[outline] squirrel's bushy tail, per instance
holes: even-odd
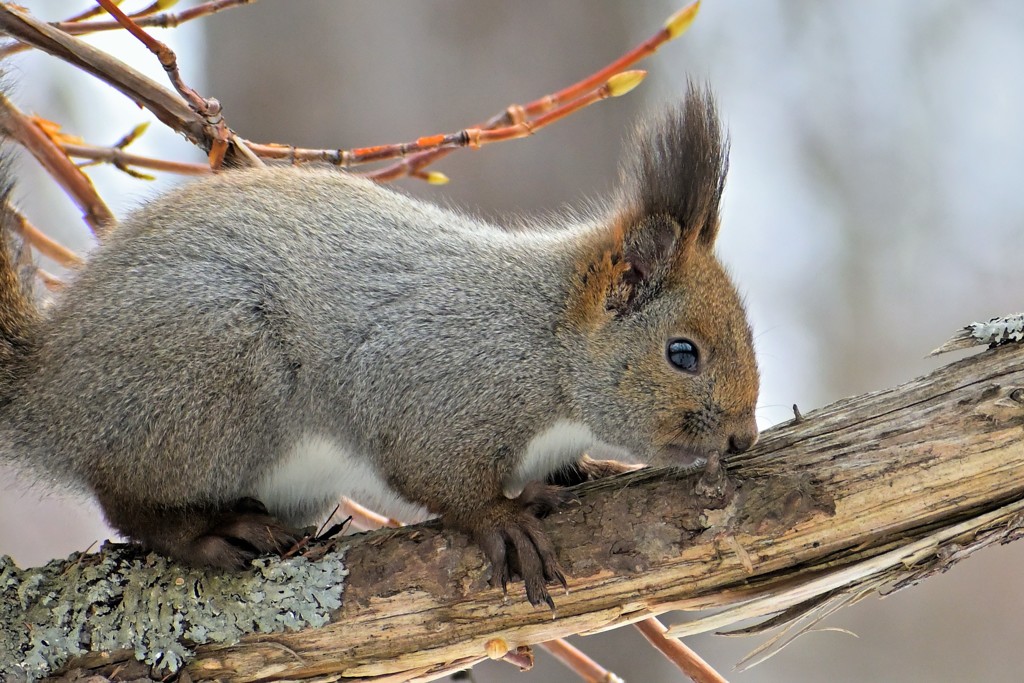
[[[19,251],[16,246],[16,237],[21,219],[15,211],[9,201],[13,186],[12,160],[4,156],[0,161],[0,407],[10,402],[16,392],[16,385],[24,375],[30,359],[38,345],[37,327],[39,320],[39,312],[32,293],[31,281],[21,278]]]

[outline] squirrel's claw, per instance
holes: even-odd
[[[554,611],[554,602],[545,585],[555,581],[567,589],[567,583],[554,546],[543,531],[538,518],[559,510],[576,499],[575,495],[563,489],[538,483],[528,485],[521,496],[515,500],[499,499],[462,525],[469,531],[492,565],[491,586],[501,588],[506,594],[508,581],[515,575],[524,581],[528,600],[535,606],[545,603]]]
[[[474,539],[490,562],[492,566],[492,574],[489,584],[495,588],[501,587],[503,595],[507,595],[507,585],[510,578],[510,570],[507,558],[505,537],[499,532],[475,534]]]
[[[503,593],[507,593],[507,582],[514,576],[520,577],[524,582],[528,600],[535,606],[546,603],[554,610],[554,603],[546,587],[548,581],[556,581],[566,587],[566,581],[553,545],[540,529],[536,519],[524,514],[520,519],[507,521],[498,528],[476,533],[474,537],[492,564],[491,586],[502,588]]]

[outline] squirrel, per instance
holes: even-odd
[[[546,585],[566,581],[555,550],[538,519],[564,505],[571,496],[547,479],[573,464],[585,475],[603,467],[583,453],[604,452],[650,464],[689,466],[752,447],[758,436],[754,415],[759,377],[743,302],[714,252],[729,149],[710,92],[692,84],[685,98],[636,132],[613,199],[591,216],[509,230],[415,199],[351,174],[312,168],[232,169],[180,187],[137,208],[98,246],[52,305],[42,312],[20,274],[12,239],[16,218],[9,207],[0,216],[0,458],[50,481],[90,491],[114,530],[152,550],[192,565],[241,569],[256,555],[285,551],[344,494],[366,503],[403,505],[439,515],[447,527],[468,533],[491,562],[495,587],[520,576],[531,604],[553,603]],[[8,170],[2,200],[11,193]]]

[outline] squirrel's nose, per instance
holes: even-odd
[[[740,453],[750,449],[756,442],[758,438],[756,423],[752,423],[751,425],[729,436],[729,453]]]

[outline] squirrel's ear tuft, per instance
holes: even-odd
[[[722,132],[715,104],[709,89],[696,86],[691,81],[685,100],[667,110],[662,116],[640,127],[632,139],[631,156],[623,166],[621,195],[617,210],[626,235],[626,246],[631,241],[630,233],[647,229],[653,224],[664,227],[667,219],[676,224],[678,239],[669,241],[665,234],[653,237],[636,237],[633,241],[654,241],[669,248],[661,257],[670,258],[679,255],[671,253],[696,247],[710,250],[714,244],[719,224],[719,207],[728,168],[728,141]]]
[[[611,246],[590,261],[585,279],[591,295],[585,301],[602,300],[604,311],[619,317],[626,317],[643,308],[661,294],[672,276],[695,250],[711,252],[718,231],[720,203],[728,165],[728,142],[722,132],[714,102],[710,92],[691,83],[685,100],[639,128],[630,142],[630,151],[623,166],[621,187],[610,216]]]

